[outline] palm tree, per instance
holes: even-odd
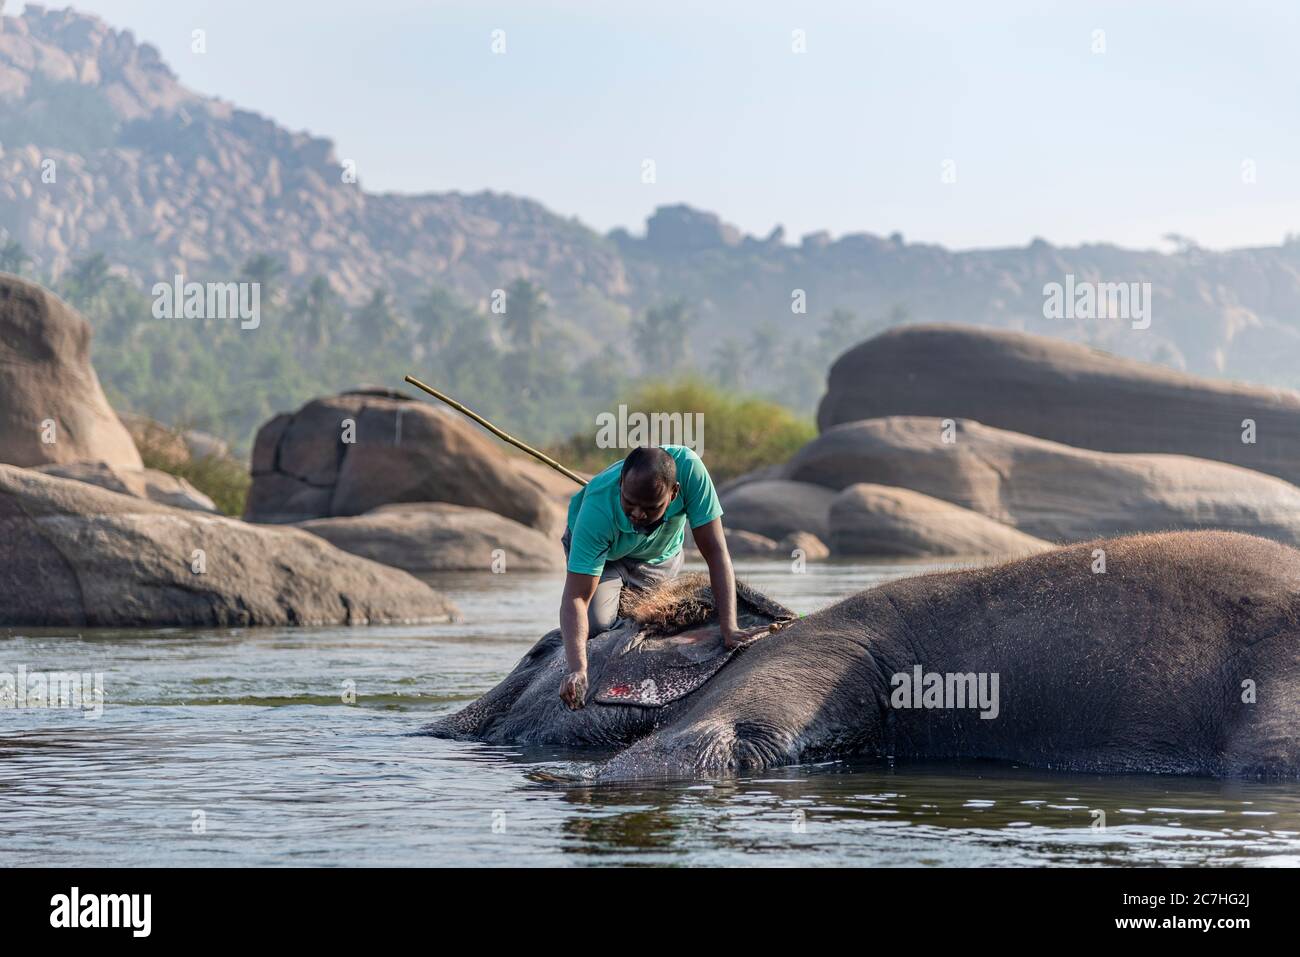
[[[828,360],[836,358],[849,347],[861,341],[864,325],[856,313],[837,307],[823,320],[818,336],[820,351],[824,358]]]
[[[664,333],[676,339],[684,340],[687,328],[694,320],[684,299],[677,298],[664,305],[660,310],[660,323]]]
[[[260,298],[271,302],[280,292],[277,281],[284,271],[283,266],[273,257],[265,253],[259,253],[248,259],[240,269],[240,280],[258,284],[260,288]]]
[[[434,284],[416,306],[414,317],[435,350],[444,349],[450,342],[465,319],[466,308],[458,301],[454,295],[442,287]],[[507,306],[507,316],[510,308],[508,293]]]
[[[0,249],[0,272],[5,272],[17,275],[21,275],[25,264],[31,260],[21,243],[16,240],[10,239]]]
[[[770,321],[764,321],[757,326],[751,335],[748,351],[750,365],[755,368],[766,368],[771,366],[778,358],[779,335],[776,326]]]
[[[92,295],[102,290],[107,283],[110,272],[110,267],[103,253],[96,252],[73,262],[68,279],[85,292]]]
[[[367,345],[382,346],[390,342],[399,327],[400,322],[389,294],[386,290],[378,288],[373,291],[369,300],[354,316],[353,321],[359,334]]]
[[[910,318],[908,311],[902,304],[895,304],[885,317],[871,321],[864,321],[853,312],[840,308],[835,308],[823,322],[818,334],[818,346],[823,362],[832,361],[852,347],[894,326],[906,323]]]
[[[101,304],[110,284],[110,267],[103,253],[96,252],[73,262],[64,282],[64,290],[67,299],[84,311]]]
[[[747,370],[745,348],[742,342],[734,336],[729,336],[721,341],[714,350],[710,365],[710,369],[718,385],[725,389],[740,390],[747,380]]]
[[[331,330],[337,326],[341,318],[340,301],[327,280],[321,276],[314,276],[305,291],[296,298],[291,309],[291,314],[296,324],[300,324],[305,329],[307,342],[314,348],[323,348],[329,345]]]
[[[687,354],[686,334],[693,317],[685,300],[677,298],[659,307],[648,309],[641,320],[634,326],[634,337],[637,349],[645,366],[666,371],[675,370],[684,363]]]
[[[506,306],[504,321],[515,348],[536,349],[540,343],[549,306],[544,290],[525,279],[519,278],[506,289]]]

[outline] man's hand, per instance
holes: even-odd
[[[560,693],[561,700],[572,710],[578,710],[584,708],[588,687],[588,680],[587,671],[583,670],[568,672],[562,682]]]
[[[583,709],[588,685],[586,645],[588,637],[588,615],[589,605],[598,585],[598,577],[568,572],[566,578],[560,613],[560,622],[568,671],[562,683],[560,694],[562,700],[571,710]]]
[[[737,626],[735,581],[734,574],[720,518],[715,519],[692,530],[696,545],[709,570],[710,586],[714,596],[718,623],[727,649],[733,649],[745,643],[746,632],[742,632]]]
[[[769,632],[771,626],[761,625],[750,629],[723,631],[724,646],[729,650],[745,646],[751,644]]]

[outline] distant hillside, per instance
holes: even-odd
[[[666,353],[660,361],[733,371],[731,386],[763,390],[807,411],[818,397],[827,357],[888,321],[960,321],[1055,335],[1190,371],[1292,386],[1300,383],[1300,243],[1213,254],[1189,244],[1173,255],[1102,245],[1060,249],[1038,239],[1023,248],[962,252],[863,233],[834,238],[819,233],[788,243],[779,227],[765,238],[746,237],[711,214],[678,206],[661,206],[638,237],[620,229],[604,236],[529,199],[493,193],[405,195],[369,193],[348,178],[330,140],[286,130],[265,117],[184,89],[153,47],[90,16],[29,5],[22,16],[4,18],[0,44],[0,237],[21,244],[29,274],[59,281],[80,258],[98,252],[144,290],[178,272],[199,280],[228,280],[251,257],[267,254],[282,265],[287,287],[301,289],[319,275],[353,307],[385,288],[400,305],[415,302],[436,283],[485,316],[491,291],[525,277],[549,295],[551,320],[569,333],[579,353],[590,356],[607,346],[624,355],[638,348],[632,325],[649,309],[683,299],[685,326],[707,326],[710,355]],[[1043,317],[1043,286],[1070,274],[1081,280],[1152,283],[1152,327],[1136,331],[1124,320],[1052,320]],[[798,383],[775,381],[766,357],[804,344],[821,334],[822,346],[786,358],[799,366]],[[791,314],[793,291],[806,292],[807,316]],[[54,160],[57,182],[42,182],[42,167]]]
[[[264,117],[184,89],[153,47],[90,16],[28,5],[22,16],[4,18],[0,44],[0,227],[24,245],[36,268],[59,277],[78,255],[100,250],[148,284],[177,272],[203,279],[227,276],[253,253],[280,258],[293,278],[327,275],[336,292],[357,303],[378,286],[399,292],[435,277],[475,302],[517,277],[540,279],[558,302],[603,302],[627,295],[620,253],[609,240],[528,200],[494,194],[397,197],[369,194],[347,181],[330,140],[287,131]],[[41,162],[55,160],[57,183],[42,183]]]

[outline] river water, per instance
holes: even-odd
[[[424,627],[102,631],[0,630],[0,670],[103,672],[106,704],[97,718],[69,709],[0,709],[0,840],[9,865],[792,865],[1300,865],[1300,784],[1055,774],[988,762],[930,767],[835,763],[767,771],[733,781],[591,788],[549,783],[545,768],[588,755],[442,741],[408,734],[432,718],[471,700],[499,680],[557,616],[559,575],[446,575],[436,583],[462,607],[464,622]],[[740,576],[800,612],[810,612],[877,582],[918,571],[918,566],[823,564],[796,575],[785,562],[741,563]]]

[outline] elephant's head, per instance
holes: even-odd
[[[588,642],[589,691],[584,708],[572,711],[559,700],[559,689],[566,670],[561,633],[557,628],[543,637],[501,683],[467,708],[422,729],[432,735],[483,741],[609,747],[621,747],[641,738],[665,721],[737,653],[723,647],[707,576],[698,573],[680,577],[643,593],[625,588],[617,627],[593,637]],[[737,614],[739,627],[747,628],[793,620],[794,613],[742,583],[737,583]]]

